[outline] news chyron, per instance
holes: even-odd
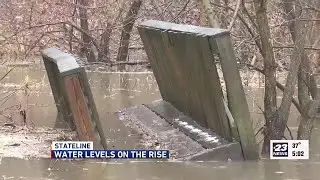
[[[285,159],[292,160],[305,159],[309,159],[309,140],[271,140],[270,143],[270,159]]]
[[[170,155],[169,150],[93,150],[93,142],[87,141],[56,141],[52,142],[51,149],[51,158],[54,159],[169,159]]]

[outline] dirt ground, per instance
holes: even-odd
[[[77,138],[75,132],[70,131],[61,129],[43,128],[32,128],[25,126],[15,126],[10,124],[6,124],[0,127],[0,157],[12,157],[25,159],[34,158],[50,158],[50,147],[52,141],[65,140],[72,140]]]

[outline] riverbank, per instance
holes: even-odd
[[[24,159],[37,158],[50,158],[50,149],[52,141],[67,140],[72,140],[76,139],[76,133],[69,130],[61,129],[55,129],[43,127],[39,127],[35,128],[24,126],[16,126],[12,124],[4,124],[0,126],[0,157],[12,157]]]

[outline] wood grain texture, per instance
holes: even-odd
[[[48,78],[51,88],[52,92],[55,102],[58,112],[58,116],[56,117],[63,117],[62,121],[66,121],[72,130],[75,130],[75,125],[72,119],[70,118],[69,117],[70,111],[68,107],[64,98],[64,92],[61,86],[63,86],[63,84],[61,84],[61,78],[59,70],[57,66],[54,62],[47,58],[48,57],[43,56],[43,59]]]
[[[82,90],[81,87],[79,80],[77,76],[68,76],[64,78],[64,81],[67,93],[69,105],[71,110],[72,114],[77,130],[78,136],[79,134],[79,139],[85,141],[96,141],[95,133],[94,132],[94,128],[92,124],[91,116]]]
[[[249,111],[246,98],[242,84],[241,78],[237,66],[236,58],[234,53],[230,36],[222,36],[210,41],[211,43],[215,43],[219,51],[219,55],[224,77],[226,84],[226,88],[228,100],[228,105],[235,121],[237,127],[239,138],[242,148],[245,159],[251,160],[259,158],[258,146],[256,142]]]
[[[97,140],[99,140],[101,145],[99,148],[107,149],[107,145],[106,138],[104,133],[103,128],[101,124],[99,116],[94,100],[93,95],[91,91],[90,85],[85,71],[84,68],[82,72],[77,75],[79,75],[78,77],[84,94],[88,101],[87,104],[91,111],[91,115],[92,121],[96,131],[96,136]]]

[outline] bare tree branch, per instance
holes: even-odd
[[[229,32],[231,30],[233,26],[237,16],[238,16],[238,13],[240,8],[241,2],[244,0],[238,0],[237,3],[236,9],[235,9],[233,17],[230,24],[228,28]]]
[[[179,18],[182,12],[185,11],[185,10],[188,5],[190,1],[191,0],[187,0],[187,1],[183,7],[174,18],[171,19],[170,22],[174,22],[175,20]]]
[[[293,98],[292,97],[292,102],[295,106],[296,108],[299,112],[301,114],[303,113],[302,108],[300,106],[299,102]],[[264,75],[265,74],[264,70],[261,69],[250,64],[246,64],[249,68],[257,71]],[[277,88],[278,88],[282,91],[286,90],[285,89],[285,86],[284,86],[280,83],[277,81],[276,80],[276,84]]]
[[[293,49],[294,47],[294,45],[289,45],[287,46],[272,46],[272,48],[278,49],[282,49],[286,48]],[[313,50],[317,51],[320,50],[320,48],[310,47],[304,47],[304,49],[309,50]]]

